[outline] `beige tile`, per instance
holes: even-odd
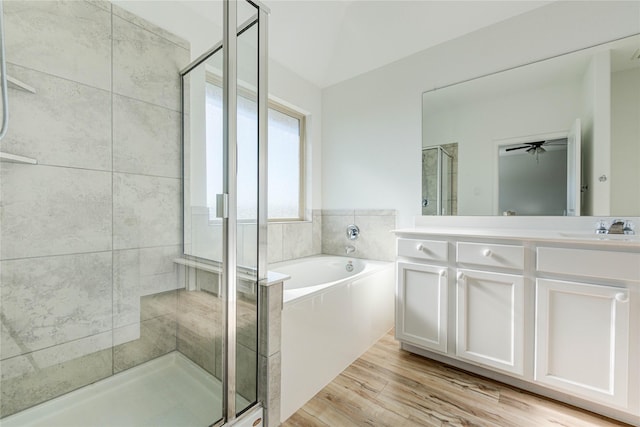
[[[111,281],[111,252],[94,253],[5,261],[1,262],[1,276],[2,290],[0,304],[3,324],[0,351],[2,359],[57,345],[110,330],[112,326]]]
[[[114,373],[120,372],[166,354],[176,349],[176,323],[173,316],[165,316],[157,317],[141,322],[140,327],[140,339],[113,347],[113,359]]]
[[[115,173],[113,177],[114,183],[114,193],[113,212],[114,218],[113,241],[114,249],[123,249],[141,247],[180,245],[182,233],[180,216],[181,208],[181,183],[179,179]]]
[[[298,222],[294,223],[283,223],[283,260],[295,259],[312,255],[313,253],[313,224],[310,222]]]
[[[224,326],[222,300],[208,292],[200,291],[182,291],[178,291],[178,310],[177,349],[192,361],[218,378],[222,378],[222,339],[224,331]]]
[[[353,245],[353,242],[346,237],[346,232],[347,226],[354,223],[354,215],[343,216],[333,215],[328,216],[322,215],[322,253],[327,254],[345,256],[345,246],[349,245]]]
[[[260,373],[259,382],[259,389],[258,394],[260,399],[265,407],[265,425],[280,425],[281,391],[281,353],[278,352],[268,357],[263,356],[259,356]]]
[[[393,261],[395,258],[395,237],[391,232],[396,226],[396,216],[356,216],[355,221],[356,225],[360,228],[360,237],[353,243],[357,250],[352,256],[360,258],[388,261]]]
[[[322,209],[321,212],[322,216],[349,216],[353,217],[354,213],[354,209]]]
[[[197,289],[201,291],[206,291],[214,295],[220,295],[220,275],[216,273],[211,272],[199,269],[196,269],[196,281]]]
[[[153,296],[168,291],[184,287],[184,276],[179,274],[178,265],[173,260],[181,255],[181,246],[161,247],[113,251],[113,272],[114,284],[113,295],[114,327],[121,327],[145,320],[144,315],[141,319],[141,299],[146,295]]]
[[[111,174],[107,172],[63,168],[37,165],[26,165],[3,163],[0,169],[0,198],[2,202],[2,209],[0,213],[0,231],[2,238],[0,253],[2,259],[18,258],[111,250]]]
[[[260,329],[259,341],[259,354],[266,356],[270,356],[281,351],[281,330],[283,302],[283,285],[280,283],[269,286],[261,286],[259,289],[259,296],[262,309],[260,312],[260,324],[264,326]]]
[[[257,354],[254,349],[248,348],[241,344],[236,346],[236,360],[237,364],[236,375],[236,384],[238,393],[245,399],[250,402],[256,401],[257,395]],[[238,408],[239,411],[244,408]]]
[[[279,262],[283,260],[283,223],[269,223],[268,226],[268,263],[274,263]]]
[[[257,227],[255,223],[240,223],[238,226],[238,243],[237,247],[238,265],[247,268],[257,268]]]
[[[186,50],[190,50],[190,43],[187,41],[164,29],[155,25],[124,9],[116,5],[113,5],[113,14],[159,36],[162,37]]]
[[[80,84],[43,73],[8,64],[8,74],[36,88],[36,94],[16,89],[10,89],[10,125],[1,146],[3,151],[34,158],[41,164],[103,170],[111,170],[111,96],[109,92]]]
[[[8,62],[109,91],[111,86],[111,14],[106,10],[88,2],[80,1],[25,1],[4,1],[6,50]]]
[[[257,342],[258,327],[257,323],[258,319],[257,304],[255,300],[249,300],[247,297],[240,295],[238,301],[236,308],[237,312],[236,314],[237,322],[236,331],[238,344],[243,346],[256,352],[258,343]]]
[[[312,255],[322,254],[322,216],[314,214],[313,216],[312,237]]]
[[[111,348],[71,359],[61,363],[41,368],[32,365],[33,371],[7,379],[3,378],[0,390],[0,416],[7,416],[40,403],[51,399],[112,375],[112,353]],[[18,356],[26,363],[30,363],[27,356]],[[2,375],[5,375],[6,366],[3,361]]]
[[[150,320],[159,317],[166,317],[175,320],[177,319],[177,290],[173,290],[171,291],[161,292],[144,296],[141,299],[141,309],[140,320],[143,321]]]
[[[144,102],[118,95],[114,95],[113,100],[113,165],[114,171],[176,178],[180,178],[182,173],[181,154],[181,148],[180,113]]]
[[[180,80],[179,71],[188,64],[189,54],[187,50],[157,35],[127,21],[117,16],[113,16],[113,91],[118,94],[144,101],[180,112],[181,105]]]

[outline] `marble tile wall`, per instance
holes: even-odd
[[[212,289],[216,289],[219,275],[200,270],[196,274],[196,282],[198,290],[190,291],[180,290],[178,294],[177,327],[177,347],[179,351],[201,367],[220,379],[222,378],[222,345],[224,337],[223,306],[223,301]],[[257,353],[258,341],[257,332],[257,302],[255,294],[251,295],[239,294],[237,302],[237,345],[236,349],[237,357],[237,389],[239,394],[248,401],[255,401],[257,392],[256,375],[258,358]]]
[[[268,262],[273,263],[320,254],[322,251],[322,222],[320,210],[313,210],[311,216],[311,221],[268,223]]]
[[[360,210],[322,210],[322,253],[326,254],[346,256],[345,246],[351,245],[356,248],[355,252],[349,253],[350,257],[387,261],[393,261],[395,257],[395,238],[391,231],[396,228],[396,210]],[[360,234],[357,240],[348,240],[346,230],[349,224],[356,224],[360,230]]]
[[[1,151],[36,158],[38,165],[0,164],[0,272],[0,418],[177,349],[176,322],[177,290],[184,286],[183,276],[172,260],[182,252],[181,210],[180,69],[189,62],[189,44],[106,1],[8,1],[4,2],[8,74],[34,87],[36,94],[9,88],[10,120],[8,133],[0,143]]]

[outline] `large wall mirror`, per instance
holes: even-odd
[[[423,93],[422,205],[422,215],[552,215],[640,216],[640,34],[627,38]]]

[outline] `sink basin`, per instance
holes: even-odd
[[[611,234],[596,234],[592,232],[590,233],[582,233],[578,232],[572,233],[560,232],[559,235],[563,237],[578,239],[595,240],[622,241],[636,241],[640,242],[640,235]]]

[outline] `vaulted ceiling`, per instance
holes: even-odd
[[[271,9],[269,24],[269,52],[272,59],[321,88],[332,85],[385,65],[425,49],[550,3],[550,1],[504,1],[358,0],[265,0],[265,4]],[[125,0],[116,3],[148,20],[166,28],[191,41],[193,47],[201,44],[221,35],[221,1],[184,1]]]

